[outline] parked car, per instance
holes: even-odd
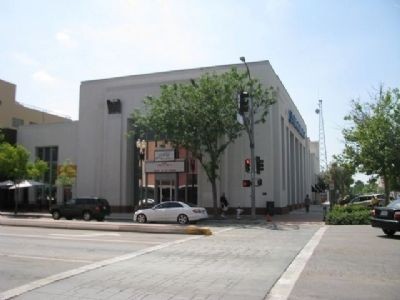
[[[177,222],[180,224],[186,224],[192,221],[196,221],[208,218],[208,215],[206,209],[201,207],[192,206],[187,203],[176,201],[167,201],[156,205],[151,208],[147,209],[143,209],[139,210],[134,213],[133,220],[139,223],[154,222]]]
[[[51,206],[50,212],[55,220],[65,217],[66,219],[81,218],[87,222],[93,218],[99,221],[103,221],[106,215],[109,215],[111,211],[110,206],[107,200],[105,199],[94,197],[86,197],[84,198],[74,198],[68,201],[64,204],[59,204]]]
[[[338,200],[338,204],[341,205],[345,205],[349,203],[354,197],[350,196],[351,195],[347,195],[342,198]]]
[[[385,196],[381,194],[368,194],[366,195],[359,195],[353,198],[348,204],[349,205],[361,205],[371,207],[377,206],[381,206],[384,204],[385,200]]]
[[[145,209],[153,207],[156,203],[157,202],[153,199],[147,198],[149,199],[144,199],[140,200],[135,208],[135,210],[141,209]]]
[[[400,231],[400,197],[390,203],[385,207],[375,207],[372,212],[371,223],[372,227],[377,227],[381,228],[385,234],[389,236],[393,236],[396,231]]]

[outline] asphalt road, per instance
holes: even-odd
[[[165,235],[137,233],[121,233],[114,235],[109,232],[90,231],[46,229],[40,228],[0,227],[0,235],[4,246],[0,263],[1,272],[0,279],[1,285],[0,300],[12,297],[20,299],[191,299],[263,299],[280,276],[318,229],[322,225],[268,225],[251,225],[219,226],[212,229],[213,236]]]
[[[92,231],[80,230],[52,229],[29,227],[0,226],[0,238],[1,242],[0,255],[0,291],[4,291],[30,282],[39,279],[68,270],[77,268],[86,265],[143,249],[147,247],[161,244],[183,238],[185,235],[151,234],[145,234],[125,232]]]
[[[210,236],[198,236],[79,230],[54,229],[0,226],[1,249],[0,254],[0,299],[76,299],[244,299],[248,300],[255,299],[397,299],[400,291],[400,278],[397,273],[400,268],[400,234],[388,239],[379,229],[368,226],[324,226],[320,223],[277,223],[220,225],[211,228],[214,234]]]
[[[329,226],[327,230],[304,269],[289,298],[293,300],[302,299],[324,299],[328,300],[345,299],[376,299],[395,300],[400,299],[400,233],[391,238],[386,237],[381,230],[367,225],[341,225],[339,226]]]

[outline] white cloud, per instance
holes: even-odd
[[[35,81],[48,84],[54,83],[56,82],[56,78],[55,77],[50,75],[47,71],[43,70],[38,70],[40,71],[35,72],[32,76]]]
[[[57,32],[55,37],[59,44],[67,48],[75,48],[77,47],[77,43],[71,36],[70,32],[66,30],[58,32]]]
[[[32,58],[28,55],[24,53],[19,53],[19,52],[13,54],[14,59],[20,63],[21,64],[29,66],[38,66],[39,64],[39,62]]]

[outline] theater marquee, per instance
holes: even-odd
[[[177,160],[173,161],[146,161],[145,164],[145,172],[148,173],[172,173],[185,172],[185,160]]]

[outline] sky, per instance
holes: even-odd
[[[319,115],[314,112],[321,98],[328,163],[334,154],[340,154],[344,146],[342,130],[350,125],[344,122],[344,116],[350,112],[352,99],[371,102],[380,85],[389,88],[400,88],[400,0],[266,0],[262,1],[250,0],[145,0],[141,1],[115,0],[82,0],[78,1],[48,0],[0,0],[0,79],[17,84],[17,99],[20,103],[78,119],[80,82],[88,80],[219,65],[240,63],[239,56],[245,56],[247,62],[269,60],[300,112],[307,125],[307,133],[311,140],[319,140]]]

